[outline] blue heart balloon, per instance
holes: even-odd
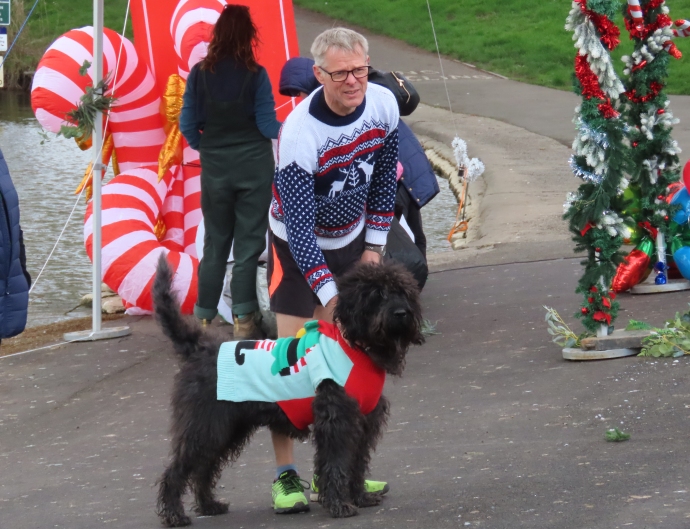
[[[671,201],[672,205],[676,204],[680,204],[681,208],[674,216],[672,220],[677,223],[681,225],[687,224],[690,216],[690,194],[687,189],[684,188],[675,194]]]
[[[690,279],[690,247],[685,246],[678,249],[673,255],[674,261],[682,276],[687,279]]]

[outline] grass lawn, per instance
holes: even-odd
[[[556,88],[570,90],[575,50],[570,33],[565,31],[564,24],[571,5],[570,0],[429,0],[439,43],[441,53],[520,81]],[[374,32],[396,38],[430,51],[436,51],[426,0],[294,0],[295,4],[324,14],[336,19],[366,28]],[[685,57],[678,61],[672,59],[668,88],[671,94],[690,94],[690,38],[680,38],[675,42]],[[621,29],[621,45],[614,53],[617,68],[622,75],[623,67],[619,57],[632,51],[632,45],[625,30],[622,15],[613,20]],[[667,0],[671,19],[690,18],[690,0]]]
[[[571,5],[570,0],[429,0],[442,53],[517,80],[570,91],[575,50],[570,34],[563,29]],[[426,0],[294,0],[295,4],[327,15],[346,23],[351,23],[407,42],[420,48],[435,51]],[[45,49],[54,39],[70,29],[92,24],[92,0],[41,0],[36,10],[6,65],[6,75],[10,82],[20,72],[34,69]],[[678,61],[672,59],[668,87],[669,93],[690,94],[690,38],[680,38],[675,43],[686,56]],[[121,32],[127,0],[105,0],[105,26]],[[13,0],[13,18],[9,33],[10,42],[35,0]],[[666,0],[673,19],[690,18],[690,0]],[[620,74],[623,68],[619,58],[633,48],[623,27],[621,46],[613,53]],[[622,28],[622,15],[614,21]],[[126,33],[131,39],[131,24]]]
[[[34,70],[45,50],[55,39],[70,29],[93,25],[93,0],[40,0],[26,27],[20,37],[5,65],[5,73],[8,86],[16,86],[21,80],[22,72]],[[104,25],[122,33],[127,0],[105,0]],[[11,24],[8,29],[8,39],[10,44],[34,4],[35,0],[12,0]],[[127,34],[131,39],[131,23],[128,23]]]

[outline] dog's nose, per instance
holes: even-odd
[[[403,318],[403,317],[407,316],[408,312],[407,310],[403,309],[398,309],[394,311],[394,315],[399,318]]]

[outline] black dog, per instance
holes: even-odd
[[[262,426],[295,439],[304,440],[310,435],[309,427],[297,430],[277,403],[256,401],[236,402],[217,400],[217,359],[221,343],[227,340],[211,331],[203,330],[195,318],[181,316],[178,304],[171,291],[172,273],[166,259],[161,256],[153,290],[156,316],[164,332],[172,341],[180,362],[180,370],[175,379],[172,397],[172,460],[160,480],[157,512],[163,524],[171,527],[189,525],[191,521],[184,511],[182,497],[189,485],[195,496],[196,512],[205,516],[227,513],[228,505],[215,500],[213,490],[224,466],[237,459],[254,432]],[[378,505],[382,496],[364,492],[364,484],[372,452],[383,433],[389,410],[388,400],[382,396],[371,413],[363,415],[357,401],[333,380],[326,379],[317,386],[312,406],[314,419],[315,469],[321,502],[333,517],[348,517],[357,514],[357,508]],[[410,344],[421,344],[421,310],[415,280],[402,266],[393,264],[378,265],[362,264],[338,280],[339,294],[335,315],[344,339],[366,353],[377,367],[399,377],[404,369],[406,352]]]

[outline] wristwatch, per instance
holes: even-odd
[[[365,243],[365,250],[371,251],[376,253],[382,257],[384,257],[386,252],[386,246],[384,245],[376,245],[368,243]]]

